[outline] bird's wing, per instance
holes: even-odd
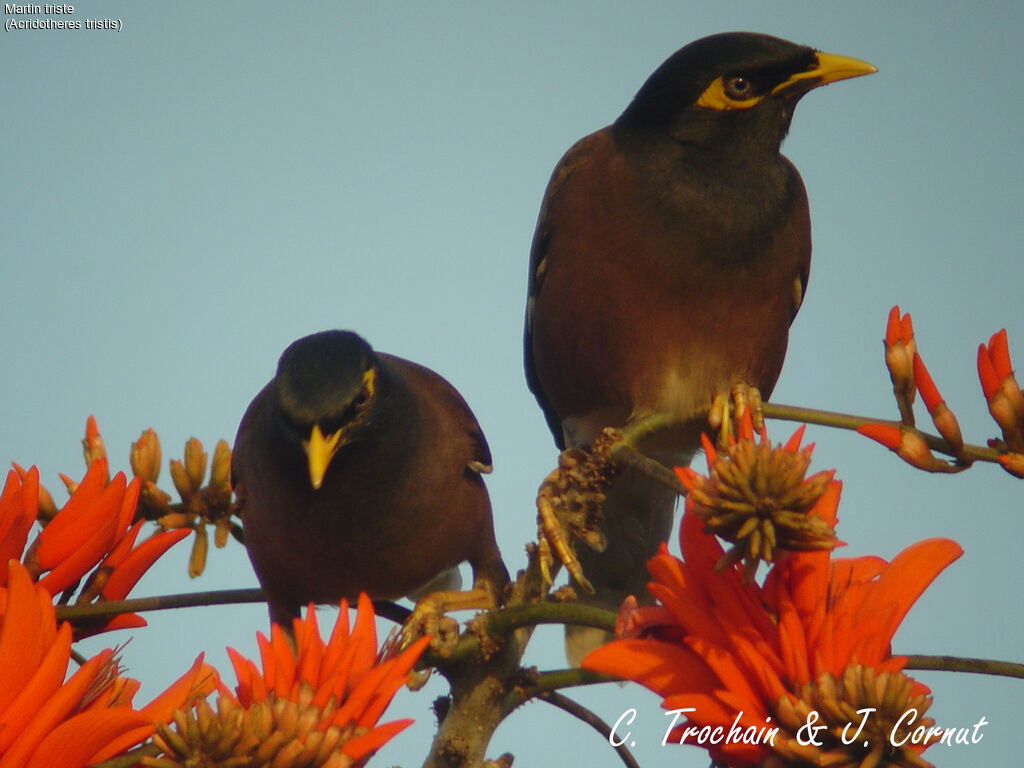
[[[378,358],[411,391],[425,404],[429,404],[441,415],[437,428],[447,430],[448,439],[456,445],[467,445],[465,452],[459,452],[464,458],[466,466],[478,474],[489,474],[492,470],[492,459],[490,449],[477,420],[466,401],[450,382],[432,370],[414,362],[385,353],[378,353]]]
[[[790,325],[794,321],[803,301],[809,280],[810,264],[810,247],[804,250],[803,255],[798,264],[798,274],[793,284],[791,298],[792,302],[790,320]],[[807,209],[806,194],[801,177],[794,164],[788,158],[782,157],[793,180],[793,189],[797,189],[802,200],[802,208],[804,217],[808,216]]]
[[[570,148],[555,167],[543,199],[531,249],[528,282],[528,290],[524,334],[524,365],[528,386],[540,405],[558,448],[564,450],[565,444],[561,418],[555,411],[544,391],[538,376],[533,355],[533,315],[537,298],[543,287],[544,277],[547,266],[548,248],[551,234],[549,212],[554,202],[565,187],[565,182],[581,164],[586,162],[598,143],[605,143],[599,137],[600,132],[583,138]]]

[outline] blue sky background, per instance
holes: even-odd
[[[881,355],[885,314],[895,302],[914,315],[920,350],[971,443],[995,435],[973,370],[977,343],[1007,326],[1012,354],[1024,361],[1021,198],[1024,194],[1022,4],[1004,3],[523,3],[182,3],[80,3],[72,18],[120,18],[124,31],[9,31],[0,46],[3,170],[0,179],[0,361],[0,460],[36,464],[59,500],[57,472],[81,473],[79,442],[87,415],[96,414],[115,468],[127,469],[128,446],[146,426],[158,430],[169,459],[192,434],[208,445],[233,435],[245,406],[272,374],[280,351],[297,336],[334,326],[356,329],[379,349],[420,361],[451,379],[473,407],[493,448],[496,470],[489,480],[500,544],[511,571],[523,566],[523,544],[535,535],[533,497],[556,454],[521,370],[521,333],[529,246],[542,194],[555,162],[576,139],[613,121],[651,71],[680,46],[706,34],[735,28],[766,32],[875,63],[879,74],[814,92],[801,103],[784,149],[803,174],[811,201],[815,250],[809,293],[795,325],[775,401],[889,417],[896,413]],[[856,434],[811,428],[816,468],[836,467],[845,483],[839,530],[849,553],[891,556],[913,541],[936,534],[955,538],[967,550],[915,608],[896,637],[895,650],[1023,660],[1019,569],[1023,486],[989,464],[955,477],[923,475]],[[142,700],[162,689],[203,649],[226,672],[225,644],[255,655],[255,632],[267,624],[262,606],[154,614],[124,652],[131,674],[144,680]],[[980,744],[928,752],[939,767],[1016,763],[1024,681],[921,672],[936,695],[931,714],[944,726],[989,721]],[[532,703],[505,721],[489,753],[514,752],[520,765],[617,764],[597,734],[544,703]],[[708,765],[702,750],[659,747],[666,721],[653,694],[637,687],[602,686],[577,696],[610,722],[629,706],[641,710],[632,734],[644,765]],[[212,552],[207,575],[191,583],[185,573],[188,544],[174,549],[134,591],[138,595],[256,585],[241,547]],[[388,715],[418,718],[373,764],[419,765],[434,731],[429,704],[445,687],[437,681],[420,694],[400,693]],[[526,661],[547,669],[563,666],[560,631],[539,630]],[[771,433],[781,441],[794,427],[776,422]]]

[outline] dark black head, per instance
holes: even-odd
[[[369,344],[355,333],[348,331],[326,331],[301,338],[294,342],[284,351],[279,361],[275,383],[278,412],[287,430],[301,443],[307,454],[312,485],[318,488],[332,457],[347,440],[348,433],[359,421],[371,403],[375,394],[377,358]]]
[[[729,32],[706,37],[689,44],[672,55],[650,76],[615,125],[627,131],[666,131],[679,140],[700,142],[707,137],[712,125],[717,130],[754,124],[775,134],[768,138],[778,146],[786,133],[795,103],[806,92],[820,85],[877,71],[874,67],[858,60],[819,52],[812,48],[762,34],[742,32]]]

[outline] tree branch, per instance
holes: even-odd
[[[553,692],[559,689],[611,682],[622,682],[621,678],[580,668],[572,668],[537,673],[534,686],[525,689],[528,696],[532,697],[547,693]]]
[[[612,744],[610,737],[613,729],[602,719],[590,710],[565,696],[556,692],[545,692],[538,695],[539,698],[563,710],[579,719],[599,732],[609,744]],[[621,744],[613,747],[619,755],[624,765],[628,768],[641,768],[626,746]]]
[[[1019,663],[976,658],[936,655],[909,655],[905,669],[961,672],[1011,677],[1024,680],[1024,664]]]
[[[218,590],[129,599],[118,601],[105,601],[81,605],[65,605],[56,607],[57,620],[73,621],[77,619],[96,618],[128,613],[167,610],[179,608],[237,604],[263,603],[266,601],[262,590],[258,588]],[[389,601],[372,601],[377,615],[402,625],[411,613],[409,609]]]
[[[767,418],[805,423],[850,430],[855,430],[866,424],[885,424],[908,429],[902,422],[890,419],[870,417],[768,402],[763,404],[763,414]],[[642,439],[666,429],[683,424],[680,420],[666,413],[658,413],[634,421],[619,429],[627,444],[634,446]],[[958,455],[944,439],[939,436],[916,430],[931,450],[953,457],[997,463],[1000,453],[996,449],[983,446],[967,444]]]
[[[909,428],[903,423],[887,419],[882,419],[765,402],[763,406],[764,417],[853,430],[867,424],[886,424],[898,427]],[[943,438],[922,431],[916,430],[931,449],[952,457],[997,463],[999,454],[997,450],[982,446],[966,444],[958,455]]]
[[[616,615],[614,612],[588,605],[572,602],[538,602],[520,604],[487,614],[487,631],[493,635],[503,636],[518,628],[543,624],[572,624],[598,628],[612,632],[615,628]]]

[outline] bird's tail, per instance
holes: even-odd
[[[580,602],[616,612],[624,599],[632,593],[641,604],[653,601],[646,588],[650,578],[645,564],[656,552],[660,543],[667,540],[671,532],[677,495],[669,489],[632,470],[627,470],[615,478],[607,493],[603,508],[604,521],[602,527],[607,539],[606,549],[599,553],[582,544],[577,544],[577,554],[584,572],[595,588],[594,595],[580,594]],[[611,633],[595,628],[567,625],[565,631],[566,659],[576,668],[588,653],[612,639]]]

